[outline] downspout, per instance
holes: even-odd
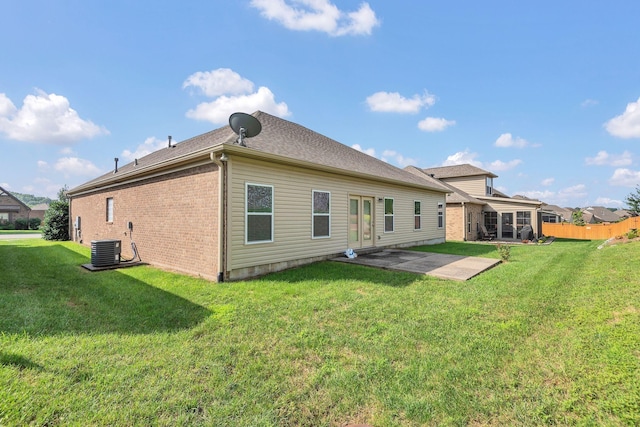
[[[71,212],[72,214],[72,198],[68,196],[68,229],[69,239],[72,241],[77,242],[77,241],[75,233],[72,234],[73,226],[72,217]]]
[[[461,202],[462,213],[463,231],[463,241],[467,241],[467,229],[466,218],[467,214],[465,208],[465,202]]]
[[[227,177],[227,170],[226,163],[228,159],[224,152],[220,157],[216,157],[215,153],[211,153],[210,156],[211,160],[219,167],[218,200],[218,264],[219,270],[217,278],[217,282],[224,282],[227,269],[226,262],[226,245],[227,235],[225,216],[226,218],[227,204],[227,193],[226,189]]]

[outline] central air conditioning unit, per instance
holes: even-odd
[[[95,240],[91,242],[91,264],[96,267],[104,267],[116,265],[120,263],[121,245],[121,240]]]

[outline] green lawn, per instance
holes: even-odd
[[[43,232],[40,230],[0,230],[0,235],[5,234],[40,234]]]
[[[343,426],[350,423],[380,426],[461,425],[640,425],[640,242],[597,249],[599,242],[556,241],[549,246],[512,246],[510,261],[463,283],[344,264],[324,262],[244,282],[217,284],[145,267],[90,273],[79,267],[89,259],[89,250],[70,242],[53,243],[40,240],[0,241],[0,425],[83,425]],[[449,243],[431,249],[499,258],[493,245]]]

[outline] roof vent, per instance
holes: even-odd
[[[114,174],[118,172],[118,163],[119,159],[117,157],[115,159],[114,157],[115,166],[113,174],[114,172]]]
[[[176,145],[172,145],[172,137],[170,134],[168,137],[168,148],[176,147],[174,146]]]

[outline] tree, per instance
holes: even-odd
[[[584,226],[585,224],[582,211],[578,209],[578,210],[573,211],[572,216],[572,223],[575,225],[580,226]]]
[[[42,228],[43,236],[44,240],[54,240],[63,241],[69,239],[69,205],[66,193],[68,189],[66,185],[58,191],[58,200],[51,202],[49,208],[45,213],[44,220],[44,224]]]
[[[640,214],[640,186],[636,186],[636,188],[635,193],[630,193],[625,200],[625,202],[630,208],[630,210],[636,214]]]

